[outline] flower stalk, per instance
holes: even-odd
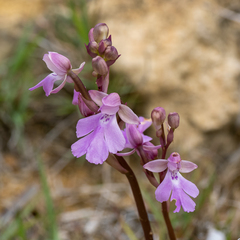
[[[143,200],[140,188],[137,180],[134,173],[123,157],[115,155],[116,158],[122,167],[126,169],[128,172],[125,174],[129,182],[134,198],[137,208],[139,216],[140,221],[144,232],[145,240],[153,240],[153,235],[147,213]]]
[[[72,71],[69,71],[68,73],[68,77],[69,75],[72,79],[74,83],[76,89],[75,90],[81,93],[83,97],[87,100],[93,101],[92,100],[86,88],[79,77]]]

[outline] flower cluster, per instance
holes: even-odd
[[[179,126],[180,117],[177,112],[170,113],[167,118],[167,136],[165,136],[164,126],[164,122],[166,118],[166,112],[162,107],[158,107],[153,110],[151,114],[151,119],[146,119],[142,117],[138,117],[128,106],[122,103],[118,93],[113,93],[107,94],[109,82],[109,68],[119,57],[117,49],[112,44],[111,36],[108,36],[109,30],[106,24],[100,23],[89,31],[89,42],[86,46],[87,52],[92,58],[93,76],[95,76],[98,90],[91,90],[87,91],[81,80],[77,75],[82,71],[85,63],[82,63],[79,68],[73,70],[69,59],[60,54],[53,52],[44,55],[43,59],[49,69],[53,72],[36,85],[28,90],[33,90],[42,86],[46,96],[60,91],[64,86],[66,82],[74,83],[74,92],[72,104],[77,105],[81,113],[84,118],[79,120],[76,127],[76,134],[79,140],[72,144],[71,150],[74,156],[78,158],[86,154],[86,158],[90,163],[101,164],[108,159],[109,154],[115,154],[116,158],[129,155],[136,152],[139,156],[141,160],[140,162],[150,183],[157,188],[155,194],[157,199],[160,203],[170,200],[176,199],[176,208],[174,212],[179,212],[182,206],[183,210],[187,212],[191,212],[195,210],[195,203],[190,197],[196,198],[199,193],[198,188],[194,184],[182,177],[180,173],[187,173],[197,168],[196,164],[181,159],[180,154],[173,152],[167,160],[166,155],[169,145],[174,141],[174,132]],[[160,144],[156,146],[150,142],[152,138],[142,133],[153,124]],[[115,159],[112,165],[122,173],[128,172]],[[154,172],[160,173],[160,185],[154,175]],[[55,81],[62,81],[59,86],[53,89]],[[120,152],[127,148],[133,149],[129,152]],[[161,159],[157,159],[161,150],[162,155]],[[125,129],[119,127],[125,125]]]
[[[109,30],[108,26],[104,23],[100,23],[90,30],[88,35],[89,39],[89,41],[88,45],[85,45],[88,53],[92,58],[93,76],[97,78],[96,82],[99,90],[107,93],[109,82],[109,68],[119,57],[117,49],[113,46],[112,45],[111,34],[108,38]]]
[[[81,137],[85,136],[72,145],[72,152],[74,156],[79,157],[86,154],[86,159],[90,162],[96,164],[102,164],[107,158],[109,153],[116,153],[119,151],[123,150],[126,142],[117,122],[116,113],[118,113],[119,117],[125,122],[132,124],[138,124],[139,122],[138,117],[134,114],[130,108],[125,105],[121,104],[120,98],[117,93],[112,93],[108,95],[105,93],[94,90],[90,90],[89,93],[94,102],[100,106],[100,113],[79,120],[77,126],[77,137]]]

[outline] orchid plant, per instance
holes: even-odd
[[[170,201],[175,200],[176,208],[174,212],[179,212],[182,206],[184,212],[194,212],[196,203],[191,199],[198,196],[199,191],[195,184],[185,179],[180,173],[187,173],[193,171],[198,166],[190,161],[182,160],[179,153],[174,152],[166,159],[168,148],[174,139],[174,132],[179,126],[180,116],[175,112],[169,113],[167,119],[167,130],[163,129],[166,116],[165,108],[159,107],[152,110],[151,119],[139,117],[126,105],[122,103],[118,93],[108,93],[109,77],[110,66],[120,57],[116,48],[112,46],[112,42],[108,27],[105,23],[99,23],[89,31],[89,42],[85,49],[92,58],[93,76],[96,77],[97,90],[87,90],[80,78],[78,76],[81,72],[85,63],[81,63],[79,68],[73,70],[69,59],[62,55],[55,52],[50,52],[44,55],[43,59],[49,68],[53,73],[50,74],[35,86],[29,89],[31,91],[42,86],[46,96],[59,92],[67,82],[74,85],[73,104],[78,106],[83,117],[78,122],[76,128],[76,133],[79,140],[72,144],[71,150],[73,155],[78,158],[86,154],[86,160],[94,164],[100,164],[107,163],[127,177],[131,187],[137,207],[144,234],[146,240],[153,240],[153,235],[139,186],[136,178],[132,170],[124,159],[125,156],[137,153],[140,159],[140,163],[145,174],[150,183],[156,188],[155,195],[157,201],[161,202],[162,206],[162,211],[170,239],[177,240],[169,217],[168,205]],[[153,124],[156,131],[156,135],[159,139],[159,145],[155,145],[150,142],[152,138],[142,133]],[[53,90],[55,81],[63,81],[54,89]],[[128,152],[120,152],[128,148],[133,149]],[[158,173],[159,181],[156,177],[153,173]]]

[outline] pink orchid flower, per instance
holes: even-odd
[[[171,194],[171,201],[176,199],[176,208],[174,212],[179,212],[182,207],[185,212],[194,212],[196,204],[189,196],[194,198],[198,196],[199,191],[195,184],[185,179],[179,172],[187,173],[192,171],[197,168],[197,165],[189,161],[181,160],[180,155],[174,151],[167,160],[165,159],[160,159],[149,162],[142,167],[152,172],[161,172],[168,168],[167,172],[164,179],[157,188],[155,192],[156,199],[161,203],[168,200]]]
[[[85,62],[82,63],[79,68],[73,70],[69,59],[62,55],[55,52],[48,52],[50,53],[44,55],[43,60],[46,64],[47,66],[53,73],[50,74],[35,86],[29,89],[31,91],[39,87],[43,87],[43,89],[45,92],[46,96],[49,96],[50,94],[59,92],[64,86],[66,82],[73,83],[73,80],[67,75],[69,71],[73,71],[75,74],[79,74],[82,70],[85,64]],[[61,79],[62,83],[59,86],[54,89],[53,89],[55,80],[56,81],[60,81]]]
[[[140,124],[137,116],[130,108],[125,105],[121,104],[120,96],[116,93],[108,94],[94,90],[90,90],[89,93],[93,101],[99,106],[100,113],[81,119],[78,121],[76,129],[77,137],[83,137],[71,146],[72,152],[75,157],[80,157],[86,153],[86,159],[91,163],[97,164],[101,164],[108,158],[109,152],[114,154],[119,151],[123,150],[126,141],[121,131],[117,122],[116,113],[118,113],[119,117],[125,122],[132,124]]]

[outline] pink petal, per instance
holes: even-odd
[[[162,159],[157,159],[159,160],[154,160],[149,162],[142,166],[146,169],[152,172],[160,172],[164,171],[167,167],[168,160]]]
[[[173,188],[171,199],[171,201],[174,200],[176,200],[175,206],[176,204],[176,208],[173,213],[181,211],[180,210],[182,205],[184,211],[187,212],[193,212],[195,209],[195,203],[182,189],[178,188]]]
[[[191,212],[195,211],[195,207],[196,205],[194,201],[186,194],[185,195],[184,191],[181,191],[180,197],[183,210],[186,212]]]
[[[108,96],[108,94],[95,90],[89,90],[89,94],[92,99],[98,106],[102,106],[102,99],[107,96]]]
[[[43,59],[43,60],[46,64],[49,69],[53,72],[56,73],[56,74],[61,76],[66,74],[66,71],[63,71],[59,70],[51,60],[49,57],[49,54],[44,54]]]
[[[40,82],[36,85],[33,87],[29,89],[31,91],[39,87],[43,87],[44,91],[45,91],[46,96],[49,96],[53,88],[54,84],[54,82],[61,79],[59,76],[53,73],[51,74],[50,74]]]
[[[197,165],[189,161],[183,160],[181,160],[181,166],[179,171],[183,173],[187,173],[192,171],[198,167]]]
[[[80,119],[77,124],[76,129],[77,129],[76,132],[78,138],[83,136],[87,134],[97,128],[98,125],[100,125],[100,122],[99,122],[102,115],[101,113],[94,115],[84,118]]]
[[[102,103],[105,105],[113,107],[119,107],[117,106],[121,105],[121,101],[119,95],[116,93],[112,93],[102,99]]]
[[[64,86],[66,83],[67,79],[67,75],[65,75],[65,78],[61,84],[50,92],[50,95],[52,93],[56,93],[60,91]]]
[[[119,109],[118,113],[120,118],[125,122],[131,124],[139,124],[140,122],[137,115],[127,106],[123,104],[121,104],[119,108]]]
[[[155,194],[157,201],[161,202],[161,203],[168,200],[170,196],[172,189],[173,185],[172,187],[171,174],[168,170],[167,173],[164,179],[160,185],[158,187],[155,192]]]
[[[113,153],[117,153],[117,151],[121,151],[124,149],[125,143],[126,142],[121,130],[120,129],[116,119],[116,115],[114,115],[110,121],[109,122],[109,123],[104,126],[104,134],[106,142],[109,152]]]
[[[107,145],[104,139],[104,133],[103,128],[99,127],[99,128],[95,130],[96,132],[94,137],[88,149],[87,150],[86,159],[91,163],[98,164],[102,164],[107,158],[109,154],[108,150]]]
[[[143,139],[142,135],[138,130],[136,125],[132,124],[126,124],[126,133],[129,143],[134,147],[132,148],[137,148],[137,147],[142,145],[143,143]]]
[[[139,117],[140,122],[141,122],[138,127],[139,131],[142,133],[149,127],[151,126],[152,122],[152,120],[150,119],[146,119],[142,117]]]
[[[172,191],[171,201],[174,200],[176,200],[175,204],[176,206],[176,210],[175,208],[174,213],[179,212],[181,208],[182,204],[181,205],[181,200],[179,195],[179,191],[180,193],[181,189],[174,189],[173,193]]]
[[[150,151],[159,149],[160,147],[161,149],[161,145],[153,146],[155,145],[143,145],[143,149],[146,151]]]
[[[72,103],[74,105],[78,105],[78,97],[80,93],[78,92],[74,89],[74,91]]]
[[[67,76],[66,81],[69,83],[74,83],[74,82],[70,76]]]
[[[72,69],[73,72],[77,75],[82,71],[85,64],[85,62],[81,63],[80,67],[76,69]]]
[[[146,135],[142,134],[143,139],[143,143],[144,143],[148,142],[152,140],[152,138]]]
[[[116,153],[117,156],[129,156],[134,153],[135,153],[136,149],[133,149],[132,151],[124,153]]]
[[[91,28],[88,34],[89,40],[89,42],[94,41],[95,41],[93,35],[93,29],[95,28]]]
[[[126,127],[124,130],[122,130],[123,135],[126,141],[125,146],[125,148],[130,148],[130,149],[134,148],[132,145],[129,141],[127,137],[126,131]]]
[[[100,109],[102,113],[112,115],[116,113],[119,109],[120,104],[121,106],[121,101],[119,95],[116,93],[112,93],[102,99],[102,102],[103,104]]]
[[[178,175],[181,188],[189,195],[192,197],[194,197],[194,198],[198,196],[199,192],[199,191],[195,184],[191,182],[186,179],[179,173]]]
[[[82,138],[73,144],[72,143],[71,150],[73,155],[78,158],[84,155],[85,153],[86,155],[87,150],[93,139],[95,135],[94,132]]]
[[[49,58],[59,71],[67,73],[67,71],[71,69],[72,67],[69,59],[62,55],[55,52],[49,52]]]

